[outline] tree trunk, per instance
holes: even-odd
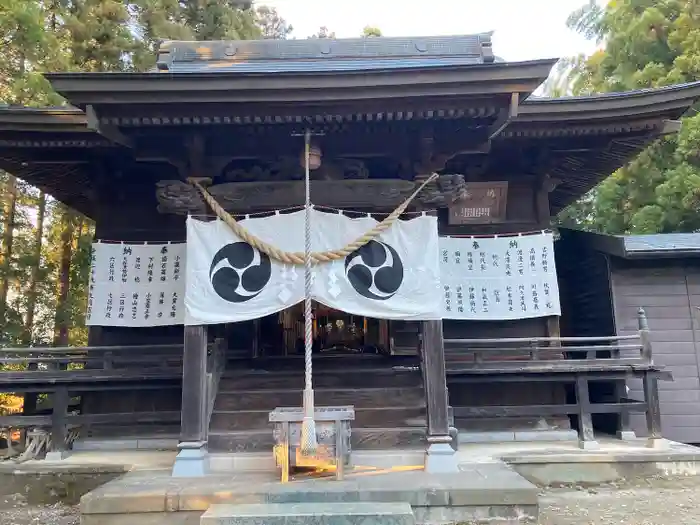
[[[64,208],[62,220],[61,243],[61,252],[55,317],[53,346],[67,346],[69,341],[69,324],[70,318],[69,301],[70,279],[72,253],[73,249],[73,236],[74,232],[72,211]]]
[[[30,280],[27,292],[27,310],[22,341],[24,345],[31,345],[33,338],[34,319],[35,315],[37,295],[36,289],[39,277],[39,272],[41,264],[41,256],[43,241],[44,222],[46,206],[46,196],[44,192],[40,192],[39,196],[37,214],[37,220],[34,241],[34,248]]]
[[[2,243],[0,251],[0,327],[4,327],[6,321],[7,299],[10,281],[10,277],[15,218],[17,195],[18,194],[17,181],[15,177],[8,174],[4,206],[4,213]]]

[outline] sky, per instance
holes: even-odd
[[[325,26],[339,38],[358,37],[365,26],[379,27],[384,36],[411,36],[456,35],[494,31],[493,42],[494,53],[508,61],[566,57],[594,51],[597,46],[566,28],[566,20],[569,14],[584,4],[586,0],[404,0],[258,0],[258,3],[277,8],[279,13],[294,27],[293,37],[305,38],[318,31],[319,27]]]

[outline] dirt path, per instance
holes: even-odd
[[[591,489],[551,489],[542,492],[540,525],[700,525],[700,477],[673,480],[652,480],[624,486],[609,486]],[[27,507],[21,499],[0,501],[0,525],[79,525],[78,508],[60,505],[41,507]]]

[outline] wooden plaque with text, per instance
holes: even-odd
[[[466,184],[466,191],[463,196],[448,207],[449,213],[448,224],[453,225],[482,224],[496,223],[505,221],[506,217],[508,181],[496,181],[494,182],[472,182]]]

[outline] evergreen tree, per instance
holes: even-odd
[[[664,86],[700,79],[700,4],[691,0],[617,0],[602,8],[592,1],[571,16],[569,26],[604,44],[602,49],[584,60],[578,60],[572,70],[573,90],[575,94],[621,91]],[[700,147],[700,117],[694,109],[684,120],[681,134],[661,138],[651,145],[628,165],[603,182],[580,202],[563,212],[560,220],[566,224],[614,234],[696,231],[700,229],[700,157],[697,153]]]
[[[287,23],[285,19],[280,16],[277,9],[266,6],[260,6],[255,10],[256,24],[259,26],[262,38],[267,39],[285,39],[293,32],[293,27]]]
[[[365,26],[362,33],[362,37],[368,38],[373,37],[381,37],[382,33],[380,29],[376,27],[367,25],[369,26]]]

